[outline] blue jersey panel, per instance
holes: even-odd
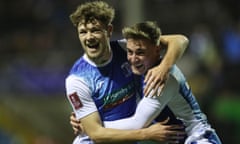
[[[121,48],[117,42],[111,42],[111,46],[113,54],[112,60],[107,65],[99,67],[90,64],[82,57],[76,62],[71,71],[70,74],[74,74],[84,79],[84,80],[90,87],[92,94],[92,98],[93,98],[98,109],[101,117],[103,121],[108,121],[115,120],[127,117],[131,115],[135,112],[136,104],[136,97],[135,84],[134,77],[130,69],[130,67],[127,61],[127,57],[126,53],[123,48]]]

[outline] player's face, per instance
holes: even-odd
[[[82,46],[88,58],[95,62],[97,64],[101,64],[108,60],[110,57],[111,52],[109,44],[109,39],[111,32],[112,29],[111,26],[107,27],[102,24],[98,21],[94,21],[94,22],[83,23],[79,23],[78,28],[78,35]]]
[[[131,68],[134,74],[136,74],[141,75],[146,73],[148,69],[150,69],[159,59],[159,47],[158,47],[150,42],[149,40],[145,39],[134,39],[130,38],[128,39],[127,40],[127,56],[129,63],[130,61]]]

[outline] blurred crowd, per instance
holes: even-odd
[[[17,1],[13,2],[7,1],[0,1],[1,10],[0,47],[1,55],[0,68],[1,66],[0,79],[0,91],[5,93],[50,93],[63,92],[64,86],[63,81],[69,67],[68,62],[73,60],[75,51],[81,51],[77,47],[79,46],[75,32],[68,18],[70,6],[75,2],[47,0],[29,0]]]
[[[82,0],[13,0],[9,1],[5,0],[0,0],[0,98],[6,96],[26,96],[35,97],[44,96],[48,97],[59,96],[64,97],[64,80],[72,64],[82,53],[76,31],[69,19],[69,15]],[[184,0],[180,1],[174,0],[139,0],[142,4],[142,20],[154,20],[158,22],[164,34],[179,33],[186,35],[190,41],[189,46],[183,57],[178,63],[187,76],[197,97],[203,106],[204,111],[210,114],[210,119],[218,121],[215,123],[222,136],[226,134],[220,128],[225,128],[240,127],[239,121],[234,125],[226,124],[233,119],[227,119],[227,123],[217,120],[218,116],[211,114],[219,112],[220,117],[225,114],[225,110],[221,111],[219,104],[226,102],[218,99],[229,97],[238,101],[240,81],[238,75],[240,72],[240,13],[239,15],[240,3],[238,0]],[[121,28],[127,24],[123,12],[125,9],[123,3],[128,3],[127,0],[115,1],[106,0],[116,9],[116,17],[114,21],[115,31],[113,39],[121,36]],[[0,144],[6,143],[3,137],[7,138],[0,130]],[[226,137],[227,141],[234,141],[236,137]],[[213,104],[216,108],[213,112]],[[235,130],[239,135],[240,131]]]

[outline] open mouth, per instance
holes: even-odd
[[[135,74],[139,74],[139,75],[144,73],[145,69],[144,65],[142,64],[133,64],[132,67],[132,69]]]
[[[88,48],[93,49],[97,49],[99,45],[98,43],[93,43],[95,44],[87,44]]]
[[[142,64],[137,64],[133,66],[137,69],[139,69],[143,68],[144,65]]]

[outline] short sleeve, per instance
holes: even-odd
[[[92,100],[92,95],[91,90],[85,81],[79,77],[74,75],[71,75],[66,78],[66,84],[65,82],[66,90],[66,95],[71,105],[74,112],[75,112],[77,120],[78,119],[80,119],[92,113],[97,111],[97,109],[93,99]]]

